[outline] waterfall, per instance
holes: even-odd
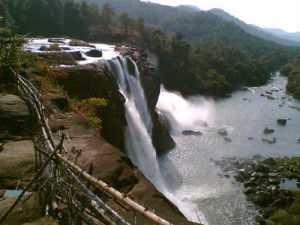
[[[118,83],[121,92],[126,99],[125,106],[126,119],[128,126],[125,132],[125,142],[126,152],[135,165],[137,165],[147,178],[153,183],[159,191],[164,192],[164,187],[162,183],[160,172],[155,150],[152,144],[152,122],[150,114],[148,110],[147,103],[141,83],[138,69],[135,63],[130,58],[118,57],[108,61],[110,70],[114,75]],[[131,74],[128,67],[128,63],[132,63],[134,66],[134,73]]]
[[[140,79],[140,75],[136,65],[130,58],[118,57],[108,61],[109,68],[117,80],[120,90],[126,100],[125,105],[125,114],[128,126],[125,132],[125,145],[127,154],[132,161],[155,186],[163,194],[178,207],[181,212],[190,220],[194,222],[199,222],[195,212],[195,206],[192,206],[174,194],[169,192],[163,182],[155,149],[152,144],[152,122],[143,90]],[[134,65],[134,74],[130,73],[129,64]],[[200,216],[204,222],[205,221],[204,216],[200,212]]]

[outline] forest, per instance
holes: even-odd
[[[299,54],[300,48],[282,46],[273,42],[260,39],[247,33],[236,25],[220,18],[208,12],[188,10],[184,8],[175,8],[142,2],[137,0],[85,1],[61,0],[18,0],[12,1],[0,0],[1,7],[0,12],[2,26],[8,27],[18,34],[33,36],[55,37],[64,36],[81,39],[88,41],[138,45],[150,50],[158,57],[158,72],[162,82],[168,89],[180,91],[183,95],[203,94],[201,95],[225,96],[241,86],[255,86],[265,84],[273,73],[289,62]],[[98,3],[92,6],[88,3]]]

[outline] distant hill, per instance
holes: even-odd
[[[227,21],[232,22],[240,27],[248,33],[263,39],[287,46],[300,46],[300,33],[291,34],[278,29],[263,29],[259,27],[254,25],[250,25],[244,22],[224,11],[220,9],[213,9],[208,11],[212,13],[217,16],[218,16]]]
[[[282,38],[287,39],[293,41],[300,42],[300,32],[290,33],[285,31],[281,29],[273,28],[261,28],[265,31],[272,34]]]
[[[198,7],[190,5],[181,5],[177,7],[175,7],[181,10],[185,10],[191,12],[198,12],[202,10],[198,8]]]

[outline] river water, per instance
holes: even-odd
[[[300,137],[300,102],[285,94],[286,79],[277,74],[266,86],[253,88],[246,88],[242,91],[235,92],[230,98],[219,100],[210,99],[197,96],[185,99],[178,93],[167,92],[162,88],[157,107],[161,114],[168,118],[170,131],[177,144],[176,148],[157,160],[154,149],[150,141],[151,136],[150,129],[143,118],[145,110],[139,110],[138,104],[134,103],[133,99],[123,91],[123,95],[127,98],[126,109],[126,115],[128,122],[131,127],[126,134],[126,142],[128,146],[128,154],[132,160],[166,197],[175,203],[188,219],[196,222],[200,220],[203,224],[216,225],[248,225],[255,224],[255,218],[258,214],[252,204],[247,202],[239,184],[235,182],[232,176],[226,177],[222,175],[222,170],[211,160],[217,160],[226,157],[250,157],[257,154],[270,157],[293,156],[300,156],[300,145],[298,141]],[[66,44],[70,51],[81,51],[86,60],[78,63],[85,64],[105,59],[109,60],[119,54],[114,51],[114,46],[95,44],[96,48],[102,50],[103,58],[89,58],[84,55],[90,48],[83,47],[69,47],[67,38]],[[37,53],[42,45],[52,45],[45,39],[33,39],[23,48]],[[200,131],[203,135],[181,135],[184,130]],[[226,139],[217,133],[221,127],[229,133]],[[279,126],[276,121],[280,118],[288,120],[286,126]],[[276,130],[273,134],[262,134],[265,127]],[[270,144],[262,141],[262,139],[272,140],[276,137],[276,143]],[[123,61],[122,69],[127,75],[125,61]],[[126,83],[136,82],[132,79]],[[138,150],[139,154],[134,153]]]
[[[270,157],[293,156],[300,156],[300,145],[298,141],[300,137],[300,102],[285,94],[286,79],[276,74],[266,86],[245,89],[234,93],[230,98],[219,100],[208,99],[201,97],[195,97],[187,99],[182,98],[178,93],[172,93],[162,90],[157,107],[169,120],[170,129],[177,144],[175,149],[159,159],[161,171],[166,185],[170,191],[188,205],[194,214],[192,219],[199,217],[203,223],[213,225],[231,225],[256,224],[254,219],[257,213],[252,204],[246,201],[239,183],[235,182],[232,176],[224,177],[220,168],[213,163],[212,159],[217,160],[223,157],[250,157],[257,154]],[[182,135],[183,130],[201,131],[203,135]],[[287,119],[287,126],[281,126],[276,123],[278,118]],[[216,132],[223,127],[228,133],[227,139]],[[263,134],[265,127],[276,130],[271,134]],[[262,139],[272,140],[276,137],[276,143],[272,144],[262,141]]]

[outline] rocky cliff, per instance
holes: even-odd
[[[121,150],[124,150],[124,129],[126,129],[126,122],[124,108],[125,99],[119,91],[119,88],[114,77],[110,72],[105,62],[98,62],[100,63],[71,67],[67,67],[63,69],[66,75],[66,78],[60,80],[60,83],[68,93],[71,96],[81,99],[93,97],[100,97],[108,100],[108,106],[99,112],[102,122],[102,128],[101,133],[104,139]],[[125,56],[130,57],[137,63],[141,76],[142,84],[144,88],[149,110],[150,111],[153,123],[153,142],[158,154],[162,154],[175,146],[175,143],[169,134],[165,125],[160,120],[156,110],[156,105],[160,91],[160,81],[155,69],[154,66],[148,63],[146,53],[140,49],[131,47],[122,49],[122,54]],[[131,60],[128,60],[129,70],[135,70]]]

